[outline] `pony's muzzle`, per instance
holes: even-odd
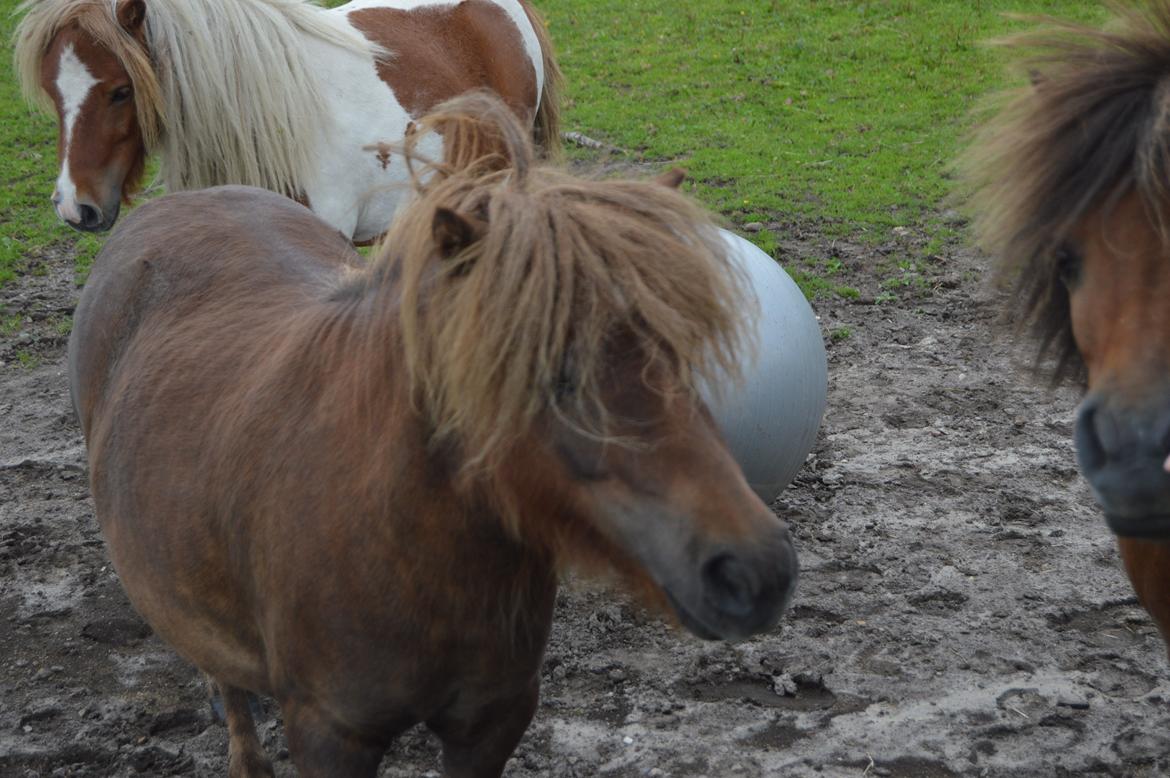
[[[95,204],[79,199],[67,200],[56,190],[51,200],[58,215],[67,225],[76,230],[84,232],[102,232],[110,229],[117,217],[119,208],[116,202],[110,213],[105,212]]]
[[[778,623],[794,593],[798,575],[797,557],[787,530],[781,525],[771,537],[752,545],[720,548],[701,562],[698,576],[701,592],[697,603],[688,608],[686,603],[671,597],[683,625],[700,637],[707,639],[738,640],[770,630]]]
[[[1094,393],[1086,398],[1078,412],[1074,441],[1079,465],[1097,500],[1103,509],[1110,529],[1121,537],[1170,538],[1170,474],[1166,469],[1170,448],[1170,403],[1133,406],[1117,402],[1102,394]]]

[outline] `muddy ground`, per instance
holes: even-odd
[[[805,470],[774,508],[795,527],[803,575],[794,610],[776,633],[735,646],[704,643],[672,630],[617,595],[574,585],[562,594],[545,667],[541,708],[508,769],[509,776],[886,776],[1163,775],[1170,772],[1170,677],[1164,650],[1119,569],[1115,548],[1075,470],[1070,440],[1075,391],[1050,392],[1027,377],[1010,347],[990,337],[993,313],[981,259],[958,247],[932,261],[924,288],[884,302],[874,268],[921,243],[911,234],[877,250],[827,242],[814,233],[780,227],[785,262],[834,254],[844,261],[840,282],[860,288],[858,300],[822,300],[816,306],[830,341],[830,399],[821,439]],[[88,498],[82,443],[68,400],[59,319],[76,299],[70,256],[48,257],[46,273],[0,289],[0,303],[26,320],[0,342],[0,776],[225,775],[226,730],[210,718],[199,677],[134,616],[109,565]],[[438,775],[437,745],[418,730],[401,739],[383,764],[383,776]],[[271,707],[261,732],[281,776],[293,775],[277,712]]]

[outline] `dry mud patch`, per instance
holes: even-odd
[[[993,314],[979,258],[958,250],[936,258],[929,292],[885,303],[868,268],[882,249],[832,245],[860,299],[817,302],[825,332],[848,330],[851,335],[830,344],[830,398],[822,436],[808,466],[774,507],[795,527],[803,574],[793,612],[776,633],[733,646],[704,643],[666,627],[621,597],[590,587],[570,586],[561,594],[545,667],[541,708],[507,771],[510,776],[1152,776],[1170,773],[1170,684],[1164,650],[1120,571],[1113,543],[1075,470],[1070,438],[1075,391],[1050,392],[1028,378],[1005,343],[991,338]],[[225,729],[210,718],[198,674],[155,638],[127,604],[107,559],[88,496],[82,440],[70,409],[58,321],[75,303],[71,256],[49,257],[49,273],[0,289],[5,314],[22,316],[20,331],[0,338],[0,685],[0,776],[225,775]],[[402,737],[383,764],[383,776],[437,775],[437,745],[424,731]],[[292,775],[277,712],[270,703],[260,731],[281,775]],[[821,237],[790,231],[782,253],[789,262],[827,250]],[[19,352],[36,355],[33,368],[20,365]]]

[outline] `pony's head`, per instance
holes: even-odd
[[[1017,323],[1033,331],[1039,341],[1039,361],[1051,357],[1054,378],[1073,377],[1086,383],[1088,392],[1077,418],[1076,443],[1079,461],[1114,531],[1121,535],[1170,537],[1170,243],[1170,1],[1158,0],[1124,15],[1104,31],[1054,22],[1044,31],[1017,37],[1010,42],[1031,52],[1026,59],[1032,82],[1011,94],[997,116],[982,131],[964,163],[973,187],[977,229],[984,246],[1000,258],[1000,276],[1013,288],[1012,313]]]
[[[478,95],[457,99],[423,122],[422,133],[440,128],[448,145],[448,164],[429,178],[389,231],[383,259],[397,281],[403,347],[417,402],[445,449],[456,451],[468,489],[485,486],[516,536],[567,561],[603,562],[671,609],[688,629],[705,638],[739,638],[774,626],[794,587],[798,567],[787,529],[750,490],[695,389],[700,377],[736,375],[745,302],[724,242],[707,215],[681,193],[655,182],[587,181],[535,163],[529,135],[499,101]]]
[[[16,62],[24,93],[30,101],[55,110],[59,121],[58,150],[60,169],[52,200],[58,216],[73,228],[86,231],[107,231],[117,218],[120,206],[140,187],[148,149],[157,142],[161,128],[159,87],[145,43],[145,5],[143,0],[26,0],[20,8],[24,15],[16,31]]]

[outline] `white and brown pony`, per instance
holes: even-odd
[[[71,226],[85,231],[105,231],[115,223],[121,205],[140,187],[147,156],[160,155],[162,180],[170,192],[232,183],[257,186],[299,199],[345,236],[359,243],[384,233],[410,178],[401,159],[390,151],[417,118],[445,99],[480,87],[494,91],[525,121],[535,124],[535,139],[546,147],[558,141],[556,90],[560,76],[542,21],[526,0],[359,0],[328,10],[305,0],[25,0],[15,40],[17,65],[26,98],[58,113],[60,170],[52,199],[58,215]],[[429,154],[440,156],[442,139],[431,137]]]

